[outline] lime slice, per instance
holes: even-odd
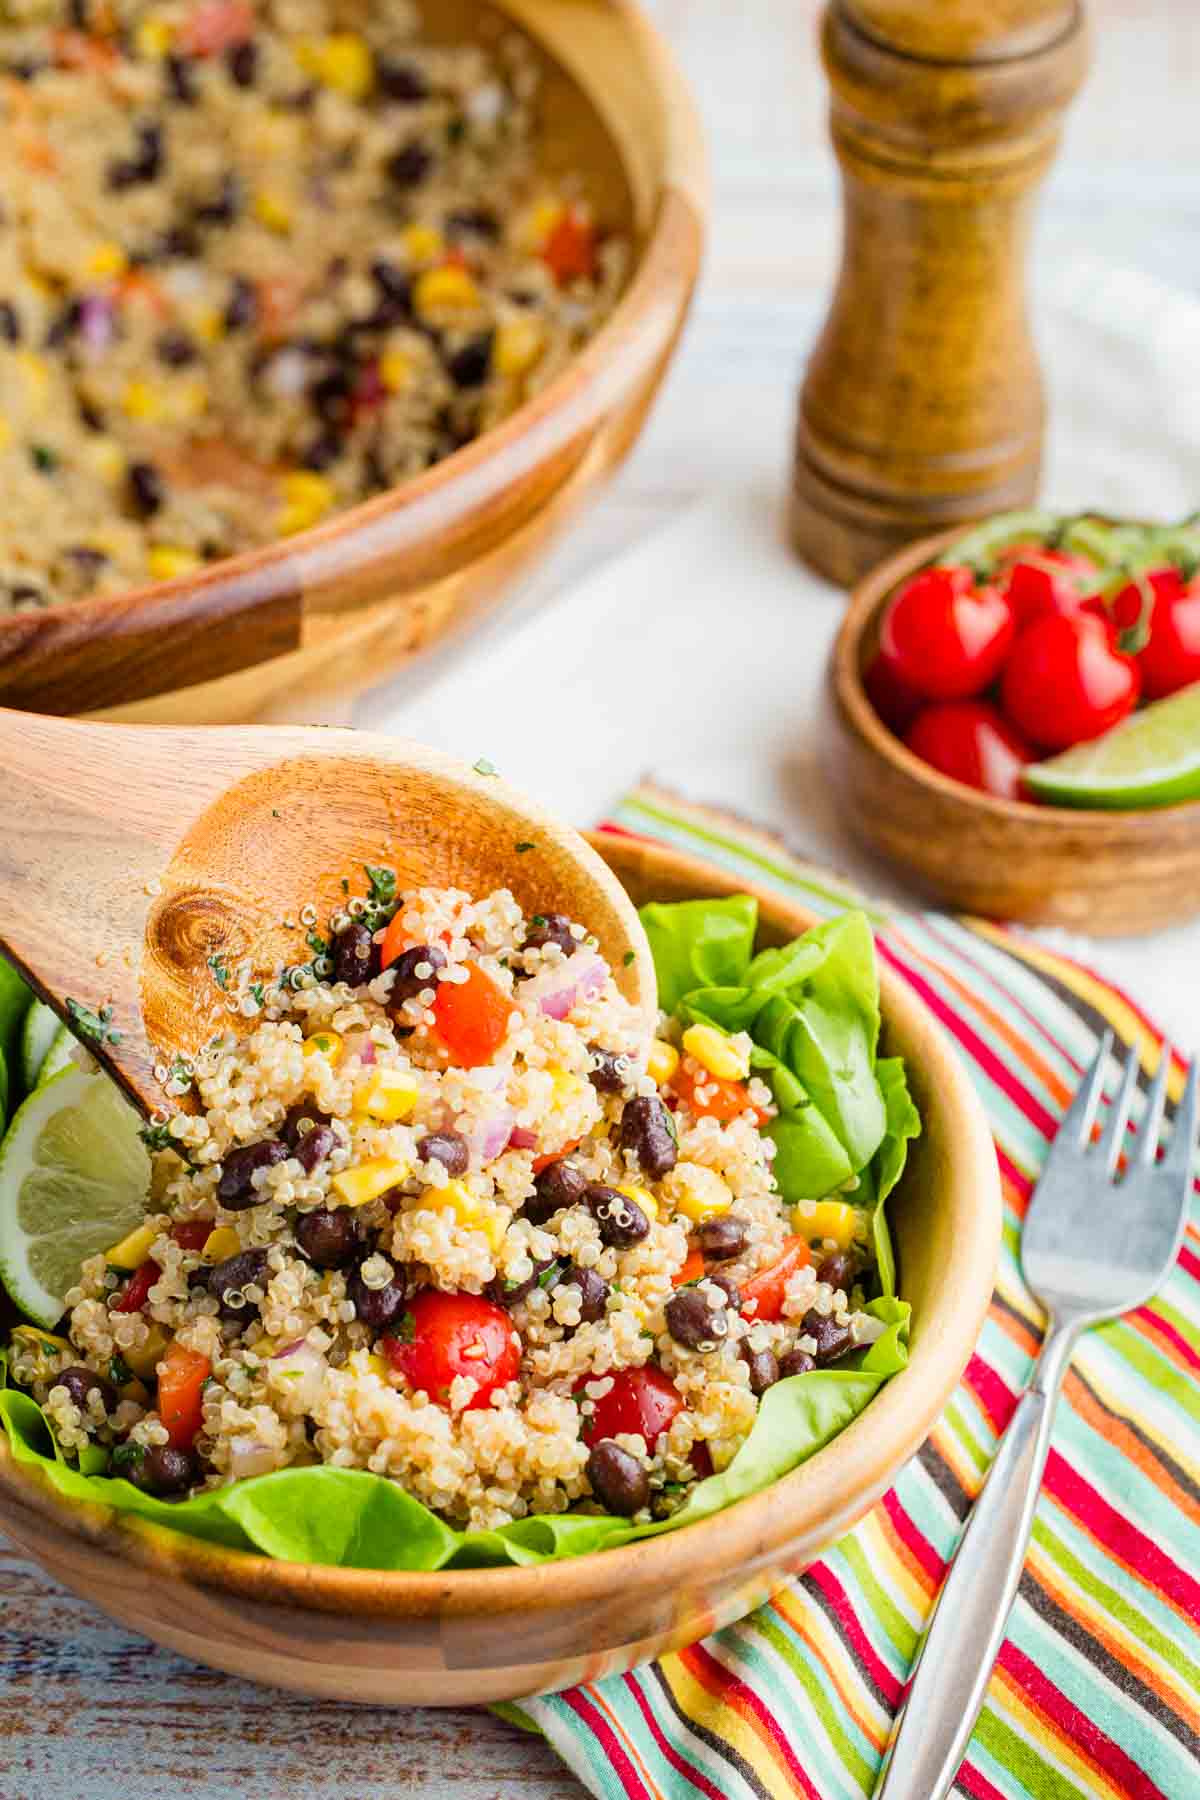
[[[35,999],[25,1015],[21,1031],[21,1074],[26,1092],[31,1091],[38,1084],[39,1074],[46,1056],[61,1027],[60,1021],[52,1009]]]
[[[150,1161],[138,1134],[140,1119],[105,1075],[67,1069],[38,1089],[21,1105],[0,1148],[0,1280],[16,1304],[36,1323],[50,1330],[62,1315],[67,1291],[75,1284],[84,1259],[115,1244],[143,1222],[149,1194]]]
[[[75,1052],[82,1049],[69,1027],[60,1024],[57,1029],[38,1071],[37,1085],[42,1086],[65,1068],[80,1066]],[[83,1052],[84,1059],[91,1067],[91,1059]]]
[[[1037,798],[1060,805],[1084,808],[1131,810],[1156,807],[1200,797],[1200,682],[1144,708],[1102,736],[1025,770],[1025,781]]]

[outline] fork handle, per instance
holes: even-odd
[[[942,1800],[952,1786],[979,1713],[994,1664],[1002,1644],[1021,1575],[1061,1385],[1078,1333],[1078,1327],[1050,1326],[1031,1380],[1005,1433],[937,1601],[915,1663],[876,1800]]]

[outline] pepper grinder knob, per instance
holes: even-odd
[[[1039,475],[1044,412],[1041,379],[1025,305],[1025,265],[1033,195],[1056,150],[1063,115],[1086,67],[1086,31],[1081,5],[1067,0],[833,0],[822,15],[822,52],[831,90],[830,130],[842,177],[844,212],[843,262],[827,319],[809,363],[800,395],[790,527],[795,548],[822,573],[847,586],[890,552],[919,535],[1030,501]]]

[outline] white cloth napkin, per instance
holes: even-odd
[[[912,899],[894,873],[874,863],[847,840],[830,799],[822,767],[830,729],[824,714],[824,662],[842,610],[842,596],[799,563],[784,544],[778,513],[785,472],[765,491],[760,463],[741,486],[702,502],[532,615],[525,613],[420,678],[420,668],[358,704],[357,722],[404,733],[470,759],[485,754],[509,778],[576,823],[588,823],[643,773],[693,799],[724,807],[777,829],[796,851],[852,873],[877,893]],[[1200,304],[1132,270],[1076,260],[1043,283],[1034,300],[1051,407],[1044,497],[1050,505],[1171,518],[1200,506]],[[1141,939],[1097,941],[1058,932],[1043,935],[1121,983],[1187,1047],[1200,1041],[1200,928],[1200,924]]]

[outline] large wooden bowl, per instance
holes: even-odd
[[[420,476],[301,535],[210,565],[193,575],[51,610],[0,619],[0,704],[19,709],[158,723],[235,723],[262,716],[286,698],[292,717],[304,699],[334,686],[343,697],[379,680],[443,634],[468,629],[544,550],[634,442],[678,337],[699,269],[707,198],[700,126],[690,96],[662,41],[630,0],[417,0],[432,37],[466,41],[499,19],[512,19],[543,54],[541,155],[548,168],[586,171],[600,223],[629,235],[635,245],[631,278],[611,318],[555,380],[502,424]]]
[[[230,1672],[325,1697],[395,1704],[453,1705],[519,1697],[605,1676],[687,1643],[743,1615],[824,1551],[878,1499],[926,1435],[966,1366],[990,1298],[1000,1232],[1000,1195],[995,1155],[981,1106],[960,1063],[922,1004],[885,969],[881,971],[885,1047],[904,1056],[925,1127],[891,1207],[903,1294],[913,1302],[912,1360],[840,1437],[787,1478],[707,1521],[643,1543],[541,1568],[398,1575],[297,1565],[207,1545],[105,1508],[67,1503],[35,1475],[15,1465],[0,1433],[0,1528],[55,1577],[127,1626],[176,1651]],[[667,851],[597,836],[593,841],[637,902],[738,891],[747,885]],[[803,907],[761,891],[762,943],[783,942],[813,922]]]
[[[895,587],[962,533],[960,527],[915,543],[882,563],[856,587],[832,651],[829,674],[832,721],[829,737],[829,767],[847,827],[859,840],[897,866],[914,886],[936,902],[955,909],[1026,924],[1052,924],[1106,937],[1152,931],[1200,913],[1200,801],[1141,811],[1088,811],[999,799],[954,781],[908,751],[880,719],[864,690],[862,675],[875,648],[884,604]]]

